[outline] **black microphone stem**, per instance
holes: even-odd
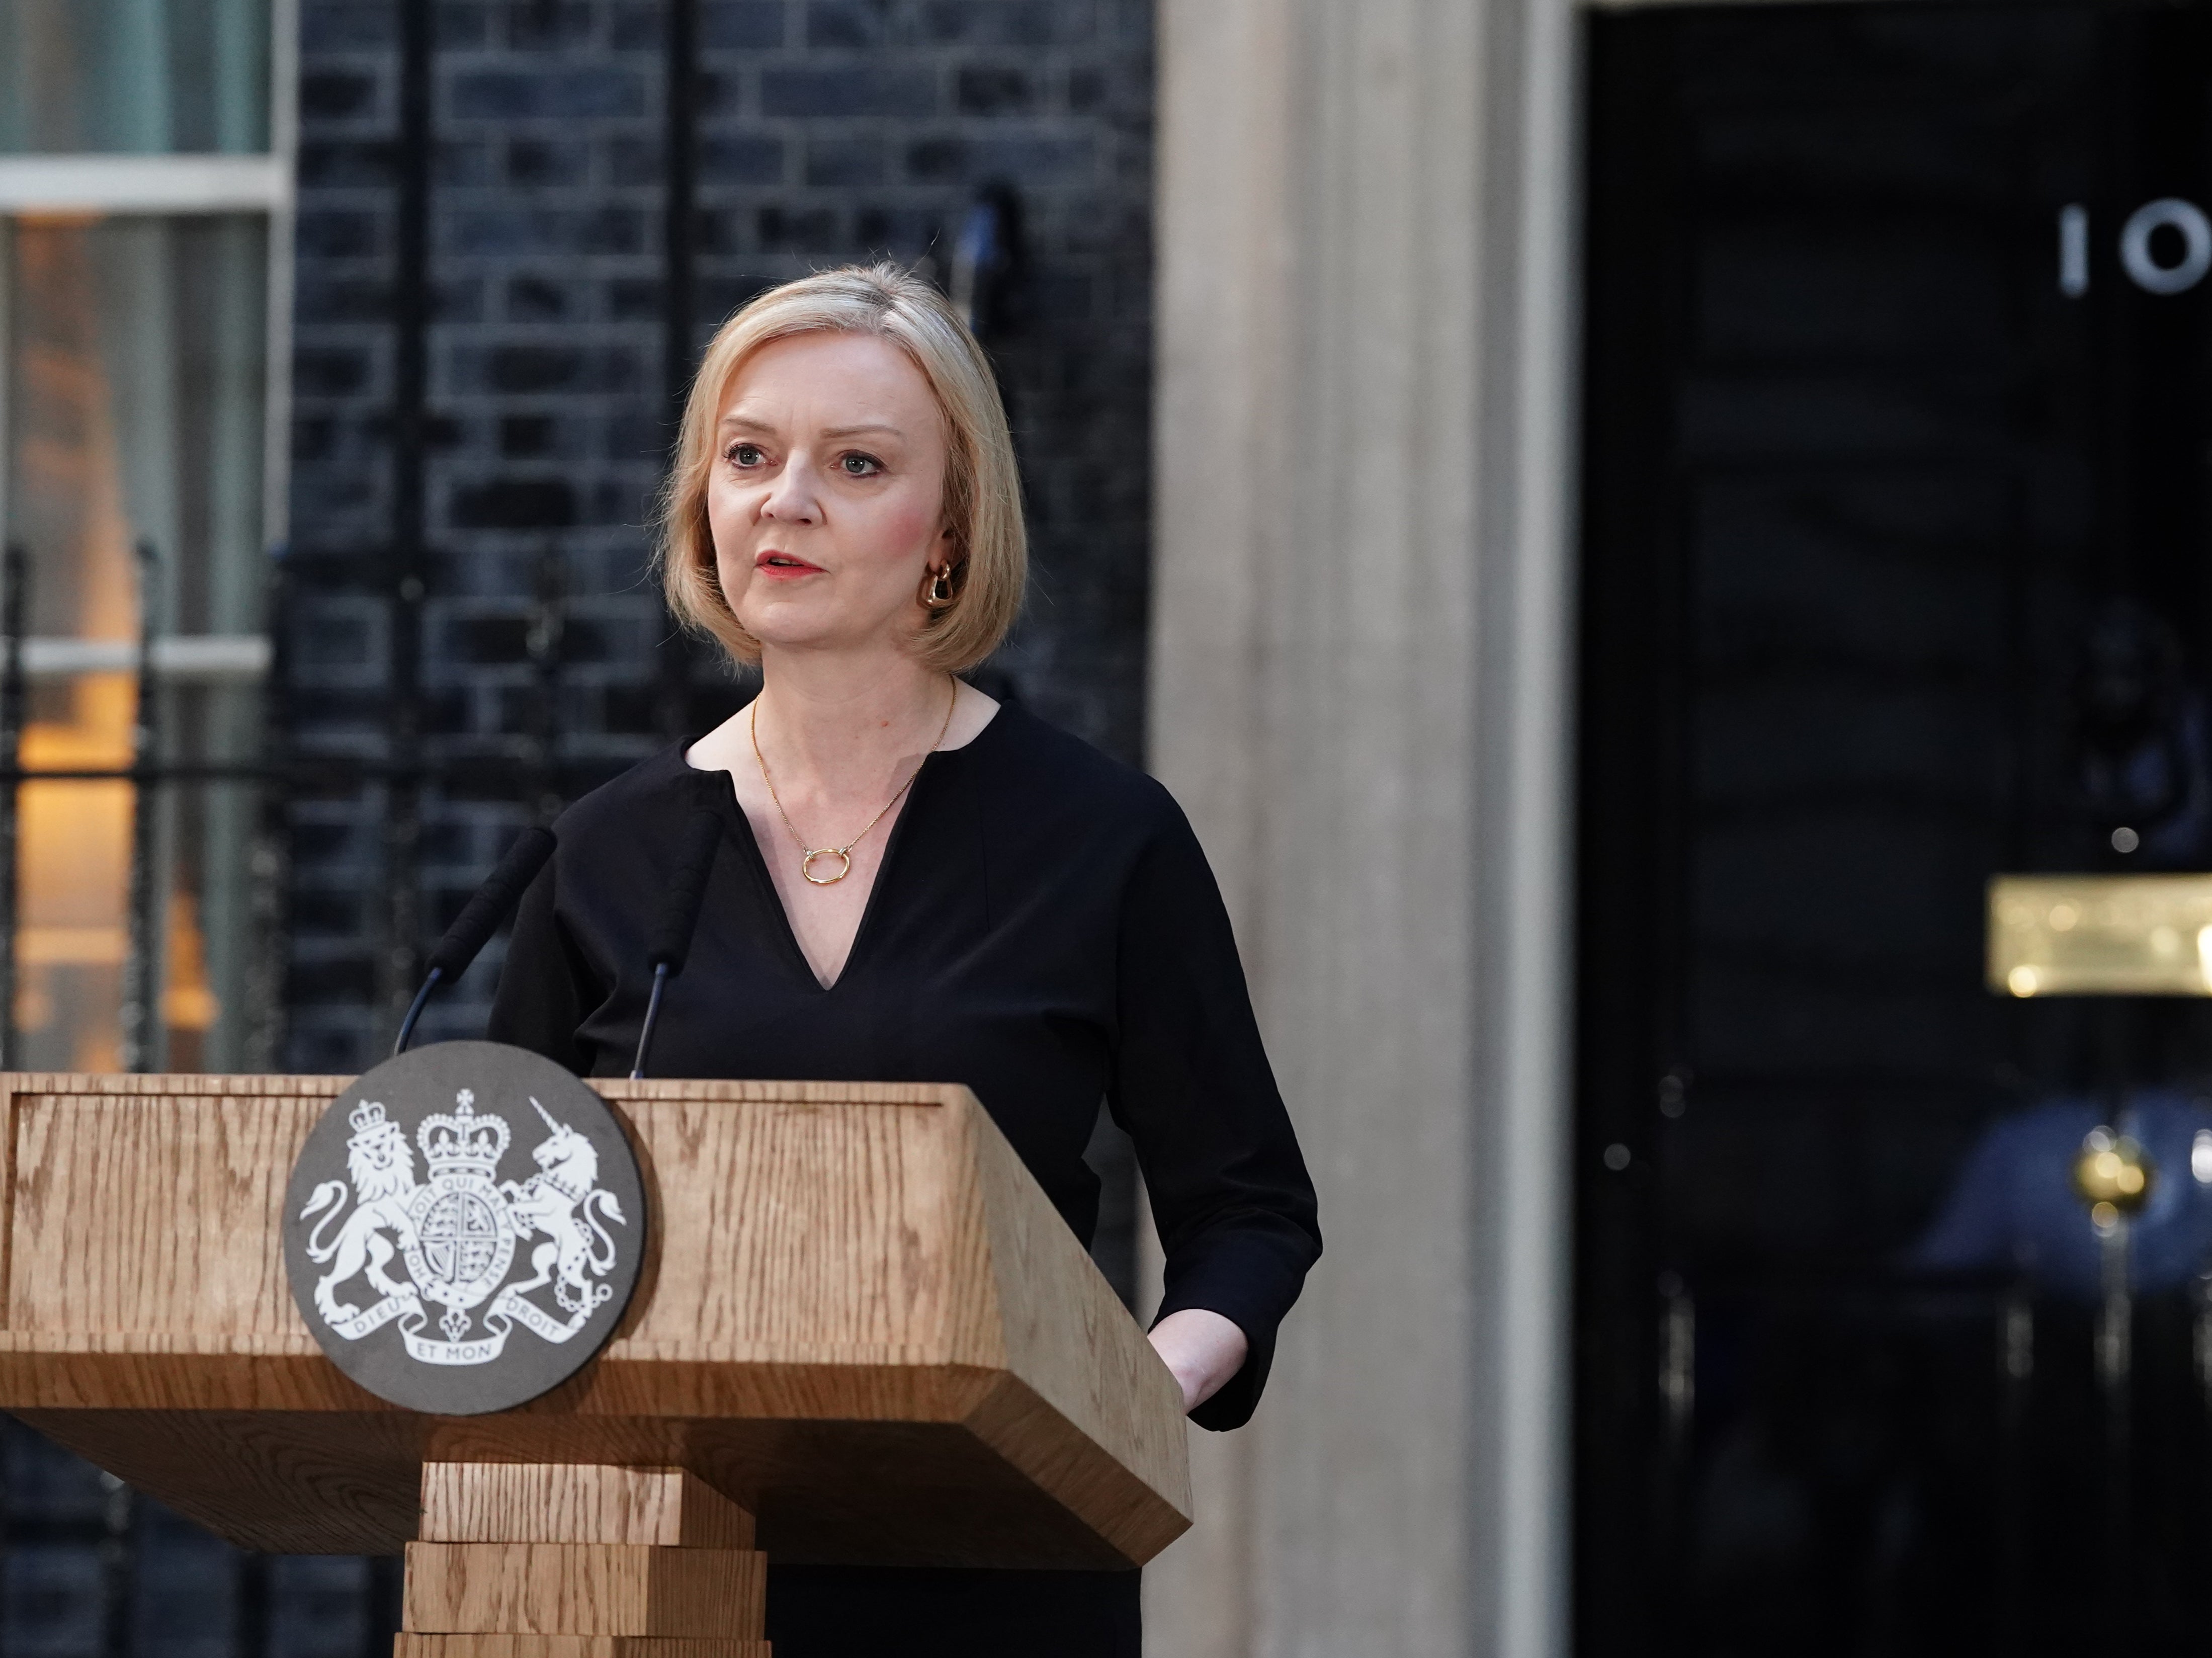
[[[435,986],[458,981],[554,853],[557,841],[550,830],[533,826],[519,835],[484,883],[470,899],[429,955],[427,975],[404,1017],[392,1053],[395,1058],[405,1051]]]
[[[629,1079],[641,1079],[644,1076],[651,1044],[661,1007],[663,993],[670,971],[670,963],[663,960],[654,965],[653,984]]]
[[[443,967],[434,966],[429,969],[403,1020],[392,1051],[392,1057],[397,1057],[406,1050],[411,1040],[415,1029],[434,989],[442,981]]]
[[[715,811],[703,805],[693,812],[679,844],[679,856],[665,892],[661,910],[648,943],[647,959],[653,968],[653,978],[630,1078],[642,1079],[667,981],[683,973],[723,831],[721,821]]]

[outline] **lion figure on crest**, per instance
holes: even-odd
[[[325,1319],[334,1324],[357,1315],[357,1309],[336,1300],[336,1287],[361,1272],[383,1297],[412,1294],[411,1285],[393,1280],[385,1270],[412,1232],[405,1206],[416,1189],[413,1150],[397,1124],[388,1120],[381,1102],[366,1102],[349,1114],[356,1132],[348,1143],[348,1164],[355,1206],[332,1241],[323,1242],[323,1231],[337,1216],[348,1196],[347,1182],[334,1180],[319,1183],[301,1212],[303,1221],[320,1215],[304,1248],[315,1264],[335,1262],[316,1284],[313,1300]],[[398,1232],[398,1244],[384,1235]]]
[[[628,1225],[615,1193],[597,1187],[598,1152],[586,1138],[554,1119],[533,1096],[530,1102],[552,1133],[532,1153],[540,1172],[522,1183],[501,1183],[516,1230],[525,1237],[543,1232],[549,1240],[532,1250],[532,1278],[513,1285],[507,1293],[520,1295],[551,1282],[559,1306],[572,1315],[586,1313],[612,1296],[612,1288],[592,1281],[612,1270],[617,1255],[615,1242],[601,1224],[601,1218]]]

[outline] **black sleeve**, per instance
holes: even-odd
[[[600,993],[559,920],[556,905],[558,854],[544,867],[521,899],[486,1030],[489,1040],[514,1044],[544,1055],[579,1075],[589,1074],[591,1058],[583,1052],[577,1034],[586,1010],[598,1003]]]
[[[1315,1193],[1261,1042],[1224,904],[1194,833],[1170,802],[1169,817],[1133,867],[1121,914],[1117,992],[1120,1023],[1110,1108],[1134,1143],[1165,1257],[1165,1292],[1158,1316],[1191,1308],[1213,1310],[1239,1325],[1250,1345],[1241,1371],[1191,1415],[1200,1425],[1219,1431],[1240,1426],[1252,1416],[1271,1363],[1278,1328],[1321,1250]]]

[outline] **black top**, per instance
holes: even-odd
[[[627,1074],[649,993],[648,944],[688,816],[703,802],[727,825],[684,973],[669,984],[649,1065],[653,1076],[953,1082],[969,1086],[1086,1247],[1096,1224],[1098,1182],[1082,1157],[1102,1098],[1134,1143],[1166,1258],[1162,1315],[1192,1307],[1220,1312],[1246,1332],[1251,1352],[1239,1375],[1192,1414],[1202,1426],[1228,1430],[1249,1419],[1266,1380],[1278,1327],[1320,1250],[1314,1193],[1261,1042],[1228,920],[1208,865],[1182,813],[1161,785],[1009,706],[969,746],[929,756],[896,823],[849,957],[835,985],[823,989],[802,954],[726,773],[694,770],[674,746],[577,802],[557,822],[558,852],[524,898],[495,1004],[489,1032],[593,1076]]]

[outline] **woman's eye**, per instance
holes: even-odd
[[[842,467],[849,476],[859,477],[872,476],[883,471],[881,463],[872,457],[859,453],[848,453],[842,458]]]
[[[732,446],[728,452],[728,459],[734,464],[741,467],[750,467],[758,465],[763,458],[762,452],[758,446],[747,443],[740,443]]]

